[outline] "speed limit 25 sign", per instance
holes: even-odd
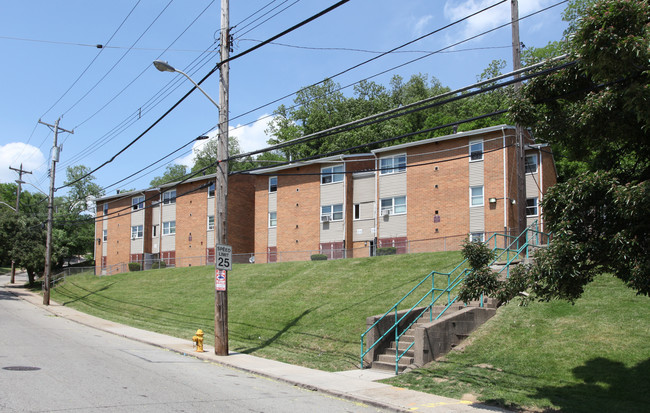
[[[232,247],[228,245],[222,245],[216,244],[216,268],[219,269],[231,271],[232,269]]]

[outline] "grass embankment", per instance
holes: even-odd
[[[473,334],[470,345],[465,346],[463,350],[451,352],[442,360],[431,364],[426,368],[401,375],[389,381],[392,385],[458,398],[469,393],[483,401],[512,408],[526,408],[538,410],[559,410],[571,412],[647,412],[650,404],[650,298],[637,295],[616,278],[603,274],[588,286],[582,298],[573,305],[565,302],[532,303],[525,307],[511,304],[501,308],[495,317]]]
[[[230,350],[329,371],[352,369],[359,367],[360,334],[366,329],[365,320],[369,315],[382,314],[432,270],[449,271],[463,259],[458,252],[390,256],[330,261],[245,265],[235,265],[229,276],[229,344]],[[107,277],[81,276],[68,277],[52,291],[52,300],[103,318],[145,329],[188,339],[200,328],[204,330],[207,344],[213,344],[214,330],[214,267],[190,267],[119,274]]]

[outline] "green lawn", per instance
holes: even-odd
[[[525,307],[510,305],[501,308],[496,316],[474,334],[471,343],[462,350],[449,353],[445,359],[431,364],[426,368],[401,375],[387,382],[394,385],[456,398],[470,393],[482,401],[513,408],[530,408],[582,412],[648,412],[650,407],[650,298],[637,295],[612,276],[602,274],[587,288],[583,297],[573,305],[563,302],[533,303]]]
[[[247,353],[319,369],[334,371],[357,368],[359,364],[360,335],[366,328],[365,318],[371,315],[382,314],[432,270],[450,270],[463,259],[457,251],[328,261],[245,265],[236,265],[229,275],[229,346],[231,351]],[[199,327],[205,331],[206,343],[213,344],[214,330],[214,267],[190,267],[119,274],[105,277],[83,276],[68,277],[51,292],[53,300],[100,317],[145,329],[185,338],[189,341]]]
[[[10,273],[11,271],[11,267],[1,267],[0,265],[0,275]]]
[[[564,302],[534,303],[522,308],[513,303],[500,309],[495,317],[473,334],[470,344],[425,368],[390,379],[390,384],[457,398],[470,394],[482,401],[511,408],[536,411],[623,412],[646,411],[650,400],[650,298],[637,296],[612,276],[600,276],[588,287],[583,297],[573,305]],[[460,253],[448,252],[331,261],[238,265],[229,274],[229,344],[231,350],[328,371],[358,368],[359,336],[365,329],[365,317],[385,311],[417,282],[433,269],[448,271],[461,260]],[[212,266],[158,270],[101,277],[83,275],[70,277],[51,292],[53,300],[104,318],[150,330],[190,339],[198,327],[203,329],[211,345],[213,336],[214,286]]]

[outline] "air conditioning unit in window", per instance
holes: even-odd
[[[384,217],[386,217],[390,215],[391,211],[390,209],[385,209],[381,211],[381,215]]]
[[[321,222],[329,222],[331,221],[331,217],[328,215],[322,215],[321,218]]]

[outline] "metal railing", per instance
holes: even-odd
[[[438,320],[458,299],[458,295],[454,293],[462,284],[466,276],[473,270],[467,267],[467,260],[465,259],[453,269],[447,273],[432,271],[378,319],[361,335],[360,368],[363,368],[364,357],[390,334],[394,334],[395,348],[395,375],[399,370],[399,362],[406,353],[415,345],[414,341],[401,352],[399,345],[399,339],[424,315],[429,313],[429,321]],[[506,277],[509,277],[509,268],[511,264],[522,256],[529,257],[529,247],[539,247],[543,238],[548,245],[549,235],[539,231],[536,220],[518,236],[495,233],[484,243],[489,246],[493,244],[492,250],[498,253],[489,265],[493,265],[506,257],[500,273],[506,268]],[[365,337],[384,320],[394,314],[393,324],[386,331],[364,350]],[[442,310],[434,318],[433,309],[438,300],[445,295],[447,299]],[[398,308],[409,299],[416,302],[400,315]],[[428,285],[432,285],[420,298],[412,297],[423,285]],[[446,287],[436,287],[436,275],[446,278]],[[484,307],[484,298],[482,295],[478,303],[480,307]],[[418,307],[430,297],[425,307]],[[420,312],[412,317],[416,310]],[[453,292],[456,296],[451,298]],[[444,280],[438,284],[444,284]]]

